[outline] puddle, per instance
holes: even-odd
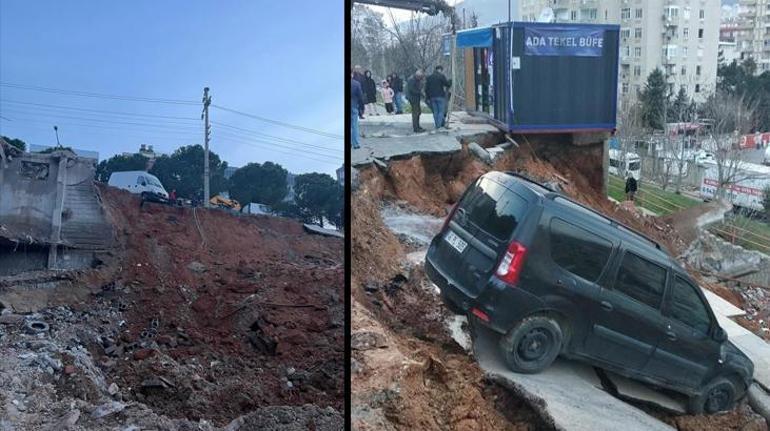
[[[472,342],[471,337],[468,331],[468,322],[466,316],[454,315],[446,319],[445,323],[447,328],[448,329],[453,340],[459,344],[466,352],[470,352],[472,347]]]
[[[409,212],[394,206],[386,206],[381,212],[384,224],[397,235],[414,245],[427,247],[432,239],[440,230],[443,224],[444,219],[422,214]]]

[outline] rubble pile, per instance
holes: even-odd
[[[222,429],[341,429],[343,416],[344,362],[343,241],[306,233],[300,223],[273,217],[239,216],[222,211],[147,205],[141,208],[135,195],[103,186],[100,191],[105,208],[114,225],[117,247],[98,269],[78,272],[68,283],[86,292],[64,304],[51,298],[47,303],[33,302],[37,309],[16,310],[25,295],[34,295],[34,289],[15,290],[9,283],[0,288],[0,301],[6,304],[0,319],[0,430],[11,429]]]

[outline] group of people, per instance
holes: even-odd
[[[451,82],[443,73],[443,66],[435,66],[434,72],[426,78],[422,69],[418,69],[407,81],[406,88],[406,98],[410,103],[412,115],[412,125],[415,133],[424,132],[420,125],[419,120],[421,113],[421,102],[424,96],[432,111],[436,130],[446,125],[448,91],[451,87]],[[360,148],[359,139],[360,135],[358,121],[366,115],[379,115],[376,104],[377,100],[377,86],[370,70],[362,71],[361,66],[355,66],[351,71],[351,144],[353,148]],[[391,73],[381,82],[380,91],[387,113],[402,114],[403,110],[404,82],[396,73]]]
[[[412,77],[407,81],[406,96],[410,104],[412,113],[412,126],[415,133],[423,132],[424,130],[420,125],[419,120],[421,113],[421,101],[423,94],[427,103],[430,107],[432,111],[434,120],[434,125],[436,129],[447,126],[446,125],[448,91],[451,87],[451,80],[447,79],[443,72],[443,67],[439,65],[435,67],[433,73],[426,78],[423,73],[422,69],[418,69]]]

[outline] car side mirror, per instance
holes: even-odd
[[[728,336],[724,329],[719,326],[717,326],[714,332],[714,333],[713,337],[716,342],[722,343],[728,340]]]

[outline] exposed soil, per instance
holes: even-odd
[[[67,344],[69,339],[56,336],[64,331],[83,335],[80,340],[97,369],[89,377],[80,372],[66,373],[57,380],[54,402],[72,399],[91,402],[104,401],[107,384],[114,383],[120,390],[115,399],[144,406],[160,417],[224,425],[240,416],[268,406],[300,406],[311,404],[320,410],[297,410],[290,414],[321,414],[321,423],[341,423],[344,395],[344,271],[343,240],[308,234],[297,221],[267,216],[240,216],[218,210],[180,208],[151,204],[140,208],[137,196],[107,186],[99,189],[107,215],[115,227],[117,247],[98,269],[76,273],[71,284],[90,294],[66,305],[53,300],[37,312],[58,329],[51,335],[53,345]],[[53,352],[66,365],[81,369],[66,353]],[[52,305],[65,305],[67,319],[48,311]],[[272,420],[251,416],[244,423],[267,424]],[[14,334],[23,341],[24,333]]]
[[[352,198],[353,296],[353,334],[376,342],[354,351],[353,406],[354,425],[358,429],[548,429],[532,406],[512,392],[483,378],[483,374],[474,361],[449,335],[444,323],[447,313],[425,277],[421,267],[408,267],[403,250],[411,249],[410,243],[399,244],[398,238],[383,225],[379,211],[384,203],[406,206],[442,218],[474,178],[492,169],[518,172],[562,191],[573,198],[651,237],[675,256],[685,250],[685,243],[671,225],[662,220],[644,217],[633,208],[614,204],[601,194],[601,171],[589,168],[601,166],[601,145],[572,147],[545,140],[525,142],[519,139],[520,148],[507,152],[490,167],[477,160],[465,149],[450,156],[417,156],[402,160],[391,160],[386,168],[368,167],[359,172],[360,186]],[[717,416],[678,416],[656,411],[651,413],[680,430],[758,429],[761,418],[744,405],[732,412]],[[718,283],[704,283],[709,288],[738,306],[743,305],[741,296]]]

